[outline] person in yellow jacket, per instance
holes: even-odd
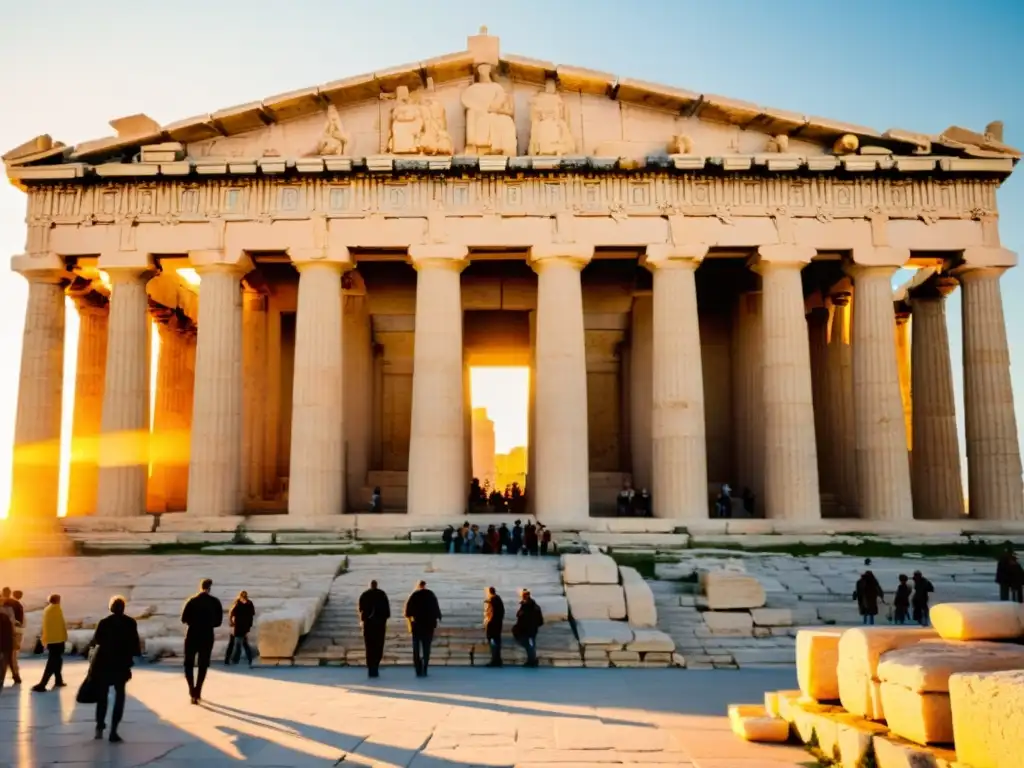
[[[48,599],[48,606],[43,610],[41,641],[47,650],[48,656],[42,679],[32,690],[38,692],[45,692],[51,676],[55,678],[54,688],[66,687],[62,676],[63,656],[68,635],[65,621],[60,603],[61,597],[57,594],[51,594]]]

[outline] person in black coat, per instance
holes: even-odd
[[[520,520],[516,520],[513,527],[511,535],[511,545],[508,549],[508,554],[513,554],[518,555],[522,549],[523,545],[523,529]]]
[[[225,657],[225,665],[238,664],[240,660],[241,651],[244,650],[250,668],[253,662],[253,654],[247,640],[247,635],[252,629],[255,617],[255,606],[248,598],[247,591],[242,589],[229,611],[229,623],[231,627],[231,631]]]
[[[514,639],[527,651],[527,658],[526,667],[538,667],[536,652],[536,638],[540,628],[544,622],[541,610],[537,603],[533,600],[529,589],[523,589],[520,594],[521,598],[512,632]]]
[[[390,605],[388,597],[384,591],[378,588],[377,580],[371,580],[368,589],[361,594],[358,601],[359,616],[362,628],[366,657],[368,676],[372,678],[379,677],[379,666],[383,656],[386,633],[386,625],[390,615]]]
[[[921,626],[925,627],[929,626],[930,621],[929,598],[929,594],[934,591],[934,586],[928,579],[924,577],[920,571],[914,571],[912,578],[914,587],[911,603],[914,621],[918,622]]]
[[[96,649],[89,670],[89,676],[96,687],[97,698],[96,707],[96,724],[95,739],[102,739],[105,726],[109,689],[113,686],[115,695],[109,740],[116,743],[122,740],[118,733],[118,727],[124,712],[126,696],[126,685],[132,676],[131,670],[135,657],[141,655],[141,644],[135,619],[125,615],[125,599],[118,596],[112,599],[110,605],[111,614],[98,623],[91,644]]]
[[[485,666],[492,667],[499,667],[503,666],[501,651],[503,620],[505,616],[505,610],[502,598],[497,594],[495,586],[487,587],[484,608],[485,635],[491,650],[491,661]]]
[[[214,630],[223,623],[223,608],[221,602],[210,593],[213,581],[205,578],[200,584],[200,591],[186,602],[181,617],[181,622],[187,626],[184,650],[184,668],[192,705],[198,705],[201,699],[202,689],[210,662],[214,641]],[[194,670],[198,659],[198,676],[194,678]]]
[[[442,617],[438,602],[434,593],[426,587],[426,581],[420,581],[406,601],[404,612],[413,641],[414,663],[418,677],[426,677],[428,672],[430,652],[434,632]]]

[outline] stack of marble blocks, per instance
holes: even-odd
[[[1024,606],[1007,603],[948,603],[935,606],[930,613],[934,628],[892,626],[802,629],[797,636],[797,667],[800,690],[772,693],[782,717],[789,721],[800,738],[843,766],[859,766],[872,758],[878,768],[917,766],[947,768],[1017,768],[1024,764]]]
[[[625,566],[619,567],[613,559],[603,554],[566,554],[561,557],[562,577],[569,608],[579,642],[585,667],[668,667],[677,662],[671,637],[657,629],[658,617],[653,593],[649,585],[635,569]]]

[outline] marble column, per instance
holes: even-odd
[[[828,363],[828,411],[834,439],[828,444],[829,463],[832,467],[835,486],[846,517],[855,517],[859,507],[858,496],[855,417],[854,413],[852,353],[852,297],[850,292],[839,291],[831,294],[832,316],[829,328]]]
[[[999,278],[1004,270],[1000,268],[967,266],[957,274],[963,288],[962,311],[965,419],[968,468],[968,496],[970,515],[976,519],[1024,521],[1024,494],[1020,451],[1010,370],[1010,358]]]
[[[106,300],[94,293],[75,297],[79,320],[79,329],[76,362],[75,393],[69,478],[67,516],[93,515],[96,510],[99,467],[99,452],[106,367],[108,328],[108,306]]]
[[[531,248],[530,262],[538,277],[536,344],[536,453],[535,512],[547,524],[585,523],[589,517],[589,478],[587,380],[582,296],[581,271],[593,256],[593,248],[570,244],[552,244]]]
[[[737,432],[734,442],[736,457],[736,469],[740,487],[734,490],[741,492],[744,486],[749,488],[755,496],[755,510],[763,510],[764,498],[764,422],[762,295],[759,290],[738,295],[734,316],[732,340],[732,363],[734,367],[733,407],[734,425]]]
[[[889,266],[860,266],[877,262],[877,257],[858,259],[858,251],[853,254],[859,263],[850,268],[855,287],[853,334],[853,381],[858,489],[861,518],[869,520],[910,521],[913,513],[907,440],[897,363],[891,278],[899,264],[905,263],[909,256],[905,249],[885,249],[891,252]]]
[[[935,280],[911,298],[913,315],[912,328],[911,361],[914,444],[911,465],[914,517],[920,519],[959,519],[965,514],[951,360],[946,318],[945,296],[955,285],[952,281]]]
[[[648,247],[646,264],[653,274],[652,437],[651,491],[654,516],[687,520],[705,519],[708,515],[708,484],[703,380],[695,272],[707,251],[707,246],[684,247],[661,245]]]
[[[12,268],[28,279],[29,287],[23,335],[14,442],[10,518],[21,521],[36,520],[43,521],[56,520],[58,512],[65,314],[63,262],[56,256],[43,258],[24,256],[12,259]]]
[[[631,323],[630,346],[630,431],[633,486],[637,489],[651,488],[652,435],[651,429],[652,421],[653,331],[653,296],[649,294],[634,296]]]
[[[760,247],[755,269],[762,277],[763,303],[762,312],[763,354],[765,510],[768,518],[800,522],[818,521],[821,517],[809,346],[805,315],[801,271],[815,253],[814,248],[792,245]]]
[[[912,320],[908,307],[901,306],[896,309],[895,318],[895,343],[897,359],[897,366],[908,451],[912,451],[913,445],[912,412],[912,390],[911,381],[912,377],[911,338]]]
[[[242,399],[243,403],[242,436],[242,496],[244,502],[261,502],[265,491],[264,468],[265,430],[268,365],[267,344],[267,296],[246,285],[242,295]]]
[[[292,257],[300,276],[296,320],[288,510],[290,515],[301,518],[341,514],[346,509],[346,484],[343,374],[344,364],[343,304],[341,274],[352,265],[346,249],[331,260],[315,260]]]
[[[177,320],[172,318],[157,325],[160,344],[158,353],[151,456],[152,470],[149,483],[148,506],[151,511],[181,511],[185,509],[190,437],[187,414],[188,400],[187,390],[191,389],[192,379],[187,366],[187,341],[179,329]]]
[[[101,265],[109,275],[111,283],[107,352],[100,447],[97,515],[120,518],[139,516],[145,514],[149,464],[150,412],[149,346],[151,332],[146,285],[152,274],[148,266],[104,266],[101,257]]]
[[[828,456],[828,446],[833,438],[831,431],[832,425],[827,415],[828,387],[827,367],[829,310],[825,305],[813,307],[807,317],[811,369],[812,393],[820,490],[824,492],[834,492],[835,488],[833,468]]]
[[[527,443],[527,486],[526,505],[527,513],[532,516],[536,515],[535,506],[535,497],[532,492],[537,470],[536,465],[536,445],[535,441],[536,429],[536,322],[537,314],[535,310],[529,312],[529,323],[530,365],[528,386]]]
[[[412,394],[412,407],[408,478],[408,512],[411,517],[454,518],[465,514],[468,487],[464,483],[467,464],[464,389],[463,318],[460,274],[467,265],[468,250],[463,246],[437,244],[412,246],[408,253],[417,274]]]
[[[366,502],[362,495],[369,471],[371,446],[373,341],[368,302],[366,294],[344,293],[343,298],[343,354],[345,414],[343,419],[345,428],[348,505],[352,509],[364,509]]]
[[[234,262],[226,260],[223,252],[217,251],[190,252],[189,257],[200,277],[198,333],[196,352],[187,513],[197,517],[229,516],[241,512],[242,359],[242,334],[241,279],[252,266],[245,256]]]

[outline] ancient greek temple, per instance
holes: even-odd
[[[122,520],[178,511],[198,521],[260,512],[286,515],[299,526],[366,509],[373,487],[380,487],[386,512],[404,513],[409,524],[462,517],[470,478],[470,365],[519,365],[531,368],[528,492],[532,512],[549,525],[570,529],[612,509],[624,480],[651,491],[654,517],[689,522],[707,519],[720,485],[751,491],[758,516],[813,525],[824,518],[1024,520],[1021,468],[1000,277],[1018,258],[1000,244],[996,192],[1021,155],[1003,143],[999,122],[978,131],[953,126],[938,135],[868,128],[503,53],[486,30],[468,40],[467,50],[161,125],[144,114],[113,120],[114,136],[69,146],[42,135],[4,155],[6,175],[27,194],[27,247],[11,263],[29,284],[17,413],[12,520],[54,519],[58,502],[66,297],[73,297],[79,314],[68,515]],[[962,472],[945,299],[955,289],[962,297],[966,472]],[[916,268],[912,281],[894,291],[894,273]],[[151,356],[157,360],[151,409]]]

